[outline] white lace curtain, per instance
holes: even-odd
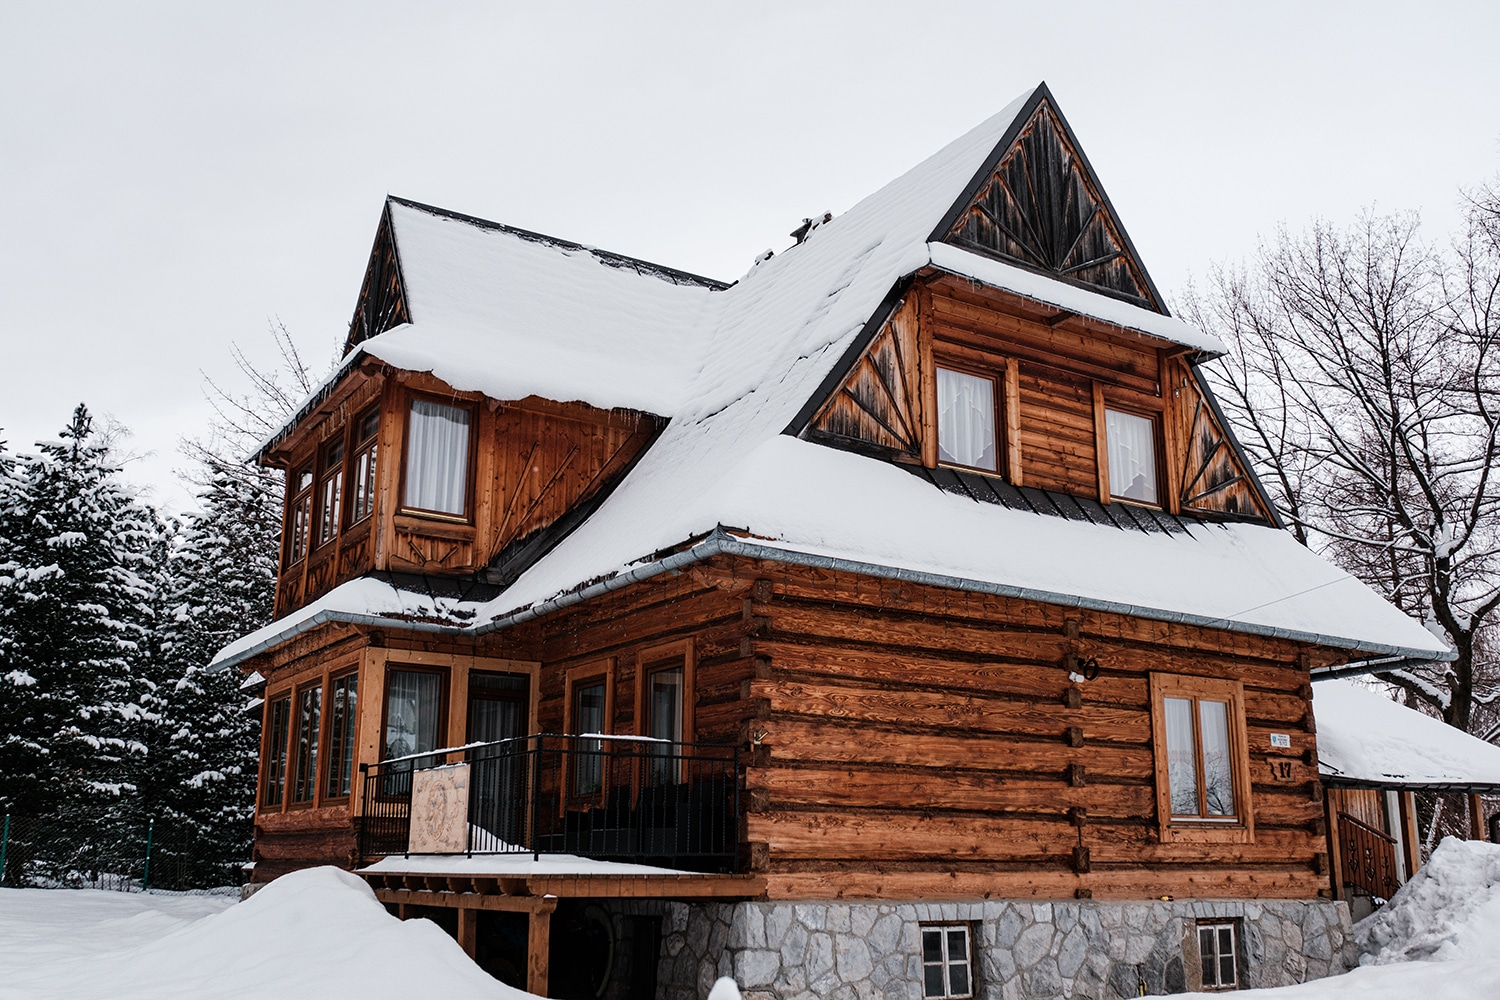
[[[937,368],[939,458],[941,462],[996,471],[996,439],[994,382],[990,379],[941,368]]]
[[[385,758],[399,757],[436,749],[438,745],[438,727],[441,714],[441,677],[433,673],[394,669],[389,675],[386,711]]]
[[[470,414],[467,409],[416,398],[411,405],[405,476],[404,507],[457,515],[465,514],[469,446],[468,442]]]
[[[1156,460],[1153,423],[1149,418],[1106,409],[1106,432],[1108,451],[1110,492],[1115,496],[1150,503],[1157,502]]]

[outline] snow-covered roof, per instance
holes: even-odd
[[[628,407],[670,417],[678,411],[698,357],[713,284],[651,266],[629,267],[614,255],[434,210],[395,198],[387,203],[411,322],[360,343],[359,349],[400,369],[431,372],[456,388],[508,401],[533,395],[564,402],[581,400],[603,408]]]
[[[1272,528],[1241,524],[1199,524],[1177,535],[1147,535],[1017,511],[946,494],[887,463],[794,439],[785,433],[902,279],[932,265],[1063,308],[1210,353],[1223,349],[1216,340],[1180,322],[1096,292],[928,241],[1036,95],[1029,93],[724,290],[671,282],[605,265],[584,251],[561,251],[393,204],[413,323],[360,345],[400,367],[429,368],[453,384],[507,399],[531,393],[650,409],[673,417],[660,436],[592,516],[479,611],[477,622],[505,617],[635,566],[656,553],[730,525],[749,530],[769,552],[840,560],[892,575],[923,573],[939,581],[1154,617],[1293,637],[1369,654],[1452,658],[1440,641],[1355,580]],[[556,304],[563,299],[576,304],[558,337],[557,365],[578,355],[581,372],[534,372],[515,361],[546,367]],[[509,294],[482,286],[511,267],[534,268],[531,293],[512,311]],[[285,621],[231,646],[239,656],[289,624]],[[632,360],[585,365],[591,343],[605,358],[632,354]],[[323,598],[357,606],[364,596],[340,589]],[[406,245],[425,248],[426,265],[409,266]],[[608,319],[615,293],[625,296],[625,318]],[[642,386],[630,387],[641,364],[655,369]],[[548,284],[557,265],[570,269],[565,284]],[[664,363],[658,353],[677,350],[679,361]]]
[[[1352,680],[1331,679],[1314,682],[1313,710],[1316,722],[1320,774],[1337,782],[1393,788],[1469,788],[1500,789],[1500,748],[1398,703]]]

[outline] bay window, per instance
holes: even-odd
[[[317,544],[322,545],[332,541],[338,533],[340,511],[342,500],[344,473],[343,463],[344,449],[342,439],[336,439],[326,446],[323,453],[322,470],[318,492],[318,513]]]
[[[356,426],[354,436],[354,453],[350,471],[350,500],[349,523],[354,525],[373,513],[376,482],[377,441],[379,425],[379,409],[371,410],[361,417]]]
[[[266,710],[266,747],[262,759],[264,764],[263,773],[262,805],[270,807],[282,806],[285,796],[291,698],[289,694],[269,701]]]
[[[333,679],[331,683],[330,712],[325,794],[325,798],[343,798],[350,794],[355,748],[355,728],[358,711],[358,677],[356,673],[350,673]]]
[[[296,700],[297,718],[295,763],[292,802],[304,803],[313,801],[316,794],[321,722],[322,688],[320,684],[303,688],[297,692]]]
[[[306,555],[312,516],[312,488],[314,480],[313,468],[309,463],[295,472],[290,478],[292,495],[289,505],[286,529],[285,561],[287,565],[295,564]]]
[[[454,406],[423,398],[414,398],[410,404],[404,477],[403,507],[411,510],[461,518],[467,514],[467,493],[469,464],[471,411],[464,407]]]

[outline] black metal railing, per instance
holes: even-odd
[[[540,734],[360,766],[364,781],[360,828],[360,852],[366,858],[397,854],[562,854],[704,872],[735,871],[738,863],[740,800],[743,769],[738,746],[661,741],[625,736]],[[418,773],[451,764],[467,764],[467,824],[454,835],[452,816],[446,818],[448,850],[412,849],[412,792]]]

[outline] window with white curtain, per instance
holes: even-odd
[[[384,743],[382,759],[397,758],[432,750],[439,746],[442,705],[442,679],[437,673],[396,669],[390,671],[387,678]],[[402,762],[402,769],[410,769],[413,762]],[[427,762],[418,760],[418,766],[427,766]]]
[[[1154,439],[1154,423],[1150,418],[1108,409],[1105,411],[1110,493],[1116,497],[1150,503],[1158,503],[1156,449]]]
[[[937,367],[938,450],[939,460],[945,463],[993,471],[997,471],[997,446],[995,384],[993,379]]]
[[[403,504],[407,508],[463,517],[467,509],[467,479],[469,452],[470,411],[465,408],[419,398],[412,400],[409,416]]]

